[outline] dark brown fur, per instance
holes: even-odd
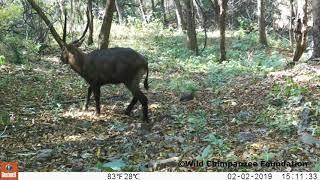
[[[126,114],[129,115],[137,101],[141,102],[143,109],[143,119],[148,122],[148,99],[140,90],[139,84],[143,75],[147,73],[144,83],[144,87],[148,90],[148,64],[146,60],[142,55],[130,48],[114,48],[98,50],[95,50],[87,54],[84,53],[79,49],[73,45],[66,45],[62,53],[62,61],[65,63],[70,64],[71,68],[77,72],[82,77],[86,80],[89,85],[87,98],[85,108],[87,111],[92,91],[94,95],[96,103],[96,113],[100,115],[100,86],[107,84],[115,84],[124,83],[131,92],[133,96],[133,98],[126,110]]]

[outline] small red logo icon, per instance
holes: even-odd
[[[18,163],[16,162],[0,162],[0,180],[18,180]]]

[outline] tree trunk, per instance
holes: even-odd
[[[88,0],[88,2],[87,9],[89,14],[88,18],[89,16],[88,22],[89,20],[89,30],[88,43],[87,41],[88,45],[94,44],[93,43],[93,20],[92,5],[92,0]]]
[[[193,3],[196,10],[196,14],[197,14],[199,20],[199,24],[203,24],[204,20],[204,15],[201,10],[200,4],[197,3],[196,0],[193,0]],[[201,3],[200,1],[199,3]]]
[[[320,1],[318,0],[313,0],[312,2],[312,6],[313,24],[313,50],[312,59],[316,58],[320,58]]]
[[[123,17],[121,9],[118,3],[118,0],[115,0],[115,6],[117,11],[119,24],[122,25],[124,21],[123,22]]]
[[[108,48],[109,42],[110,31],[112,22],[113,14],[115,7],[115,0],[107,0],[106,2],[105,13],[99,36],[99,42],[100,40],[99,47],[101,49],[103,49]]]
[[[227,6],[228,0],[218,0],[218,2],[220,9],[219,8],[220,14],[219,20],[220,36],[220,62],[226,61],[226,55],[225,38],[226,24]]]
[[[161,0],[161,4],[160,2],[163,17],[163,23],[164,27],[167,27],[168,24],[166,14],[165,4],[165,0]]]
[[[203,3],[202,5],[201,2],[197,0],[195,0],[193,1],[197,4],[198,8],[198,9],[203,16],[202,16],[203,18],[202,27],[204,31],[204,45],[202,50],[201,51],[201,52],[206,48],[207,44],[207,27],[209,23],[207,22],[207,18],[206,13],[203,7]]]
[[[294,19],[295,14],[294,13],[293,0],[290,0],[290,26],[289,33],[290,43],[291,49],[293,52],[294,44],[294,33],[293,29]]]
[[[186,24],[182,9],[182,7],[180,3],[180,0],[174,0],[176,7],[176,11],[177,21],[178,27],[179,29],[186,30],[187,28],[186,29]]]
[[[67,9],[65,8],[63,8],[64,21],[63,30],[63,35],[62,39],[64,43],[66,43],[67,31]]]
[[[214,16],[213,18],[215,25],[219,24],[220,10],[218,0],[211,0],[210,3],[211,1],[210,6],[211,4],[213,11],[214,9]]]
[[[151,0],[152,13],[153,12],[154,14],[156,10],[155,9],[155,5],[154,0]]]
[[[184,0],[185,6],[184,10],[185,8],[187,23],[187,45],[190,50],[192,50],[198,55],[199,52],[198,51],[197,36],[195,28],[195,17],[193,4],[193,0]]]
[[[70,29],[69,33],[71,34],[71,39],[74,40],[75,38],[75,34],[76,30],[74,29],[76,29],[75,24],[76,13],[75,12],[74,0],[70,0],[70,20],[71,24],[70,25]]]
[[[307,46],[307,6],[308,0],[298,0],[297,3],[298,11],[296,19],[295,36],[296,42],[296,46],[293,61],[294,63],[298,61],[301,57]]]
[[[142,19],[144,23],[147,23],[146,15],[145,11],[146,13],[144,5],[143,0],[139,0],[140,9],[142,17]]]
[[[266,34],[266,30],[265,15],[264,16],[265,12],[265,3],[264,1],[266,0],[258,0],[258,8],[257,6],[258,10],[258,17],[259,33],[259,42],[263,45],[267,46],[268,45],[267,40]]]

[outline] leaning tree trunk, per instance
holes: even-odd
[[[318,0],[313,0],[312,2],[312,6],[313,24],[313,51],[312,58],[310,59],[320,58],[320,1]]]
[[[307,6],[308,0],[298,0],[297,3],[298,11],[296,19],[295,35],[296,41],[296,46],[294,55],[293,62],[298,62],[301,57],[307,46]]]
[[[259,33],[259,42],[263,45],[267,46],[268,45],[267,41],[266,32],[265,13],[265,0],[258,0],[258,4],[257,2],[258,8],[257,6],[258,10],[258,17]]]
[[[226,49],[225,45],[226,37],[225,39],[226,24],[227,6],[228,0],[218,0],[218,2],[220,9],[219,25],[220,29],[220,62],[226,61]]]
[[[93,43],[93,20],[92,5],[92,0],[88,0],[87,10],[89,14],[89,20],[88,18],[89,24],[89,30],[88,43],[87,41],[88,45],[94,44]]]
[[[198,56],[199,50],[198,51],[197,37],[195,23],[195,16],[193,4],[193,0],[184,0],[185,6],[185,11],[187,23],[187,45],[190,50],[193,50]]]
[[[41,7],[36,4],[34,0],[27,0],[30,4],[32,7],[37,13],[49,28],[50,31],[52,35],[60,47],[61,48],[63,48],[65,44],[58,34],[57,32],[53,26],[53,25],[44,13],[41,8]]]
[[[180,1],[181,0],[174,0],[176,7],[176,12],[177,20],[178,28],[182,30],[186,30],[187,29],[186,26],[185,18],[184,17],[182,7]]]
[[[115,0],[107,0],[105,9],[105,13],[99,36],[99,48],[102,49],[108,48],[109,43],[109,39],[111,27],[112,22],[113,14],[115,7]]]
[[[146,15],[145,11],[146,12],[144,5],[144,4],[143,0],[139,0],[140,9],[142,17],[144,23],[147,23]]]

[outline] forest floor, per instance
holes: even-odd
[[[213,62],[204,61],[199,57],[186,58],[189,54],[180,51],[182,45],[173,43],[174,49],[162,49],[168,40],[165,36],[156,36],[144,43],[130,44],[130,38],[113,36],[113,44],[133,47],[149,57],[150,73],[150,90],[145,92],[149,99],[150,118],[154,124],[147,129],[141,119],[141,106],[136,107],[131,116],[127,116],[122,113],[132,97],[123,85],[110,85],[102,87],[102,115],[95,116],[93,100],[88,112],[82,110],[87,87],[84,81],[66,65],[60,65],[57,53],[41,56],[40,60],[33,60],[23,65],[4,64],[0,66],[0,110],[2,121],[0,125],[0,160],[5,161],[19,161],[20,171],[95,171],[106,170],[139,171],[305,171],[320,171],[320,132],[319,128],[320,106],[320,65],[303,62],[293,67],[285,67],[263,73],[252,73],[248,71],[237,73],[227,80],[218,75],[229,75],[239,69],[228,69],[228,63],[217,65]],[[176,162],[188,160],[212,160],[224,162],[243,162],[280,161],[308,162],[308,166],[248,167],[233,168],[219,167],[179,167]],[[190,91],[194,92],[194,100],[180,102],[181,94]],[[250,47],[245,51],[250,59],[250,52],[256,51]],[[290,53],[285,53],[285,59],[291,59]],[[215,67],[220,71],[213,74]],[[141,35],[139,43],[145,38]],[[233,44],[228,47],[239,48]],[[272,54],[270,47],[266,52]],[[177,36],[177,42],[183,42]],[[176,59],[172,54],[178,54]],[[213,70],[207,66],[214,66]]]

